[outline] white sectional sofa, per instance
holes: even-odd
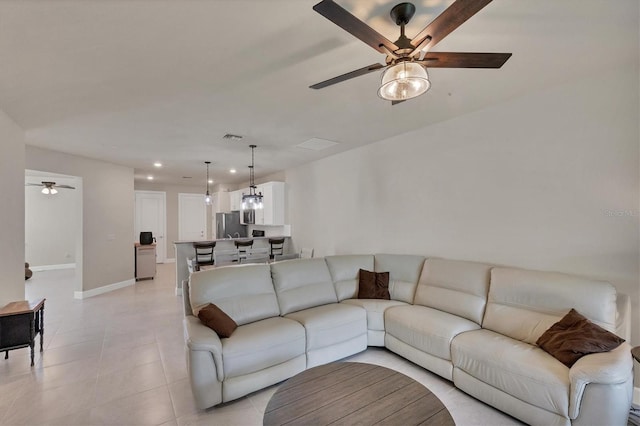
[[[480,263],[429,258],[412,255],[375,254],[330,256],[323,258],[284,261],[271,264],[222,267],[192,274],[184,290],[186,355],[192,389],[198,408],[205,408],[233,400],[286,379],[308,368],[338,360],[365,350],[367,346],[381,346],[451,381],[463,391],[529,424],[562,425],[626,425],[633,389],[633,366],[629,345],[625,343],[609,352],[584,356],[569,368],[535,345],[537,339],[572,308],[609,331],[621,333],[616,324],[628,323],[628,297],[616,294],[615,288],[607,283],[561,274],[500,267]],[[357,299],[359,269],[390,273],[390,300]],[[238,327],[229,338],[221,338],[197,319],[197,311],[210,303],[217,305],[237,323]]]

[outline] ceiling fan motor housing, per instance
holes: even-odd
[[[404,25],[408,24],[414,15],[416,10],[415,6],[411,3],[407,2],[403,2],[398,4],[391,9],[390,14],[391,17],[398,26]]]

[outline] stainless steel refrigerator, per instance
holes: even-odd
[[[238,238],[247,237],[247,226],[240,223],[240,211],[232,211],[229,213],[216,213],[216,238],[220,239],[232,237],[233,238]]]

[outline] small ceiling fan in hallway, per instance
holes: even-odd
[[[383,70],[381,85],[377,93],[380,97],[395,104],[418,96],[426,92],[431,86],[427,73],[427,67],[452,68],[499,68],[511,57],[510,53],[430,52],[432,47],[491,2],[491,0],[457,0],[415,36],[410,39],[405,34],[405,25],[409,23],[416,10],[414,4],[406,2],[397,4],[390,11],[391,18],[400,28],[400,37],[393,43],[371,27],[331,0],[324,0],[314,6],[314,10],[351,34],[381,53],[386,55],[385,64],[375,63],[370,65],[310,86],[310,88],[319,89],[378,70]]]
[[[64,189],[75,189],[75,187],[67,185],[57,185],[56,182],[50,181],[43,181],[39,184],[35,183],[26,183],[25,186],[36,186],[43,187],[41,193],[48,195],[54,195],[58,193],[57,188]]]

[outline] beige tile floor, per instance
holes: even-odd
[[[0,425],[260,425],[265,407],[278,386],[273,386],[233,402],[205,411],[195,409],[189,387],[183,349],[181,298],[174,295],[174,264],[158,265],[158,275],[154,281],[140,281],[134,286],[84,300],[73,300],[72,270],[38,272],[25,284],[28,299],[46,296],[44,353],[36,355],[36,366],[30,367],[28,349],[12,351],[8,360],[0,359]],[[378,364],[404,373],[431,389],[449,409],[457,425],[518,425],[517,421],[479,402],[454,388],[451,383],[383,349],[371,348],[347,360]]]

